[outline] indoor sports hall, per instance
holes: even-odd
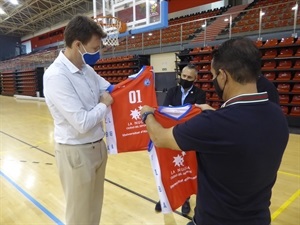
[[[0,2],[0,225],[66,225],[65,213],[66,201],[57,169],[55,156],[54,125],[53,119],[45,101],[43,82],[44,73],[64,48],[64,32],[66,26],[73,16],[81,14],[94,19],[108,34],[100,51],[101,58],[92,66],[96,73],[112,84],[117,85],[123,82],[146,66],[153,66],[154,86],[158,106],[162,105],[168,91],[172,87],[177,85],[182,69],[189,64],[194,64],[199,74],[193,85],[205,91],[206,103],[216,109],[220,108],[223,102],[217,95],[213,86],[211,68],[212,52],[224,41],[238,37],[249,37],[261,52],[261,74],[274,84],[279,94],[279,103],[289,127],[289,138],[272,192],[270,207],[272,225],[300,225],[300,37],[300,17],[299,0],[191,0],[187,1],[177,0],[71,0],[5,0]],[[117,154],[108,154],[104,184],[104,197],[100,225],[184,225],[190,222],[194,215],[194,208],[196,204],[196,194],[190,197],[191,212],[186,216],[181,214],[181,206],[171,213],[155,212],[155,205],[159,199],[158,189],[147,149],[137,151],[121,152]],[[137,121],[142,120],[137,113]]]

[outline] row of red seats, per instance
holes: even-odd
[[[277,62],[274,60],[267,61],[263,62],[263,65],[262,70],[273,69],[275,68],[280,69],[285,69],[294,68],[299,69],[300,67],[300,59],[295,61],[295,63],[294,64],[292,60],[284,60],[286,59],[279,61],[277,66]]]
[[[264,59],[274,58],[279,57],[277,58],[289,57],[296,56],[296,57],[300,56],[300,48],[299,48],[294,52],[295,51],[291,48],[283,48],[285,49],[280,49],[278,54],[278,49],[269,49],[265,51],[263,56],[261,57]]]
[[[108,82],[113,83],[118,83],[122,81],[127,79],[127,77],[122,76],[124,77],[118,76],[120,77],[113,76],[115,77],[104,77]]]
[[[284,114],[287,115],[296,116],[300,116],[300,106],[296,106],[290,107],[290,110],[288,106],[281,106],[281,108]]]
[[[300,71],[297,71],[293,77],[291,72],[279,72],[278,76],[276,78],[276,73],[274,72],[268,72],[264,73],[264,76],[269,80],[287,81],[292,80],[296,81],[300,81]],[[211,81],[212,79],[212,74],[205,74],[201,75],[198,75],[198,81]]]
[[[300,71],[297,71],[293,77],[291,72],[279,72],[278,76],[276,78],[276,76],[275,72],[270,72],[264,73],[264,75],[267,79],[273,81],[271,80],[287,81],[289,80],[300,81]]]
[[[122,69],[124,70],[120,69],[122,70],[107,70],[99,71],[98,74],[102,76],[126,76],[131,75],[138,72],[133,69]]]
[[[279,95],[279,100],[281,104],[286,104],[290,103],[292,104],[296,104],[300,106],[300,95],[292,95],[294,96],[286,95]]]
[[[103,62],[114,62],[127,61],[135,58],[137,56],[131,55],[126,55],[124,56],[120,56],[107,58],[103,58],[97,61],[97,64],[99,64]]]
[[[289,83],[279,83],[277,86],[277,88],[278,92],[283,93],[289,92],[296,93],[300,93],[300,83],[291,84]]]
[[[256,46],[260,48],[269,47],[283,46],[300,45],[300,38],[297,39],[293,37],[284,37],[286,38],[281,38],[281,39],[279,42],[277,38],[267,39],[265,43],[264,44],[262,40],[259,40],[255,41]]]
[[[96,64],[94,67],[94,69],[98,69],[105,68],[110,69],[110,68],[112,69],[117,68],[115,69],[120,68],[124,68],[131,67],[137,65],[137,62],[122,62],[118,63],[112,63],[100,64]]]

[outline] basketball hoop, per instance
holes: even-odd
[[[106,38],[102,38],[103,44],[106,46],[118,46],[119,44],[118,39],[119,33],[122,23],[117,17],[109,16],[101,16],[97,17],[97,24],[102,27],[105,32],[107,33],[107,37]]]

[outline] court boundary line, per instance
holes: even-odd
[[[40,210],[45,214],[53,221],[58,225],[63,225],[65,224],[61,221],[45,207],[29,194],[16,183],[9,177],[0,170],[0,176],[4,178],[7,181],[13,186],[24,196]]]
[[[287,200],[273,213],[272,212],[271,219],[273,222],[285,209],[297,199],[300,195],[300,189],[299,189]]]
[[[156,203],[157,201],[154,200],[149,198],[148,197],[141,194],[123,186],[117,183],[106,178],[104,180],[107,182],[112,184],[139,197],[148,201],[152,203]],[[33,150],[37,150],[47,154],[51,156],[55,157],[55,155],[35,146],[32,145],[20,139],[6,133],[7,132],[0,131],[0,133],[1,133],[24,144],[29,146],[32,147]],[[177,211],[173,211],[173,213],[174,213],[185,218],[192,220],[192,217],[188,216],[186,216],[182,215],[179,211],[175,210]],[[1,174],[1,170],[0,172]]]

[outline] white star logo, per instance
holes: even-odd
[[[184,163],[183,157],[180,155],[175,156],[177,157],[172,157],[174,158],[173,162],[175,165],[176,166],[181,167],[179,166],[183,166],[183,161]]]
[[[140,119],[140,111],[139,111],[136,109],[132,110],[131,111],[130,109],[131,113],[130,115],[132,116],[132,119],[136,120]]]

